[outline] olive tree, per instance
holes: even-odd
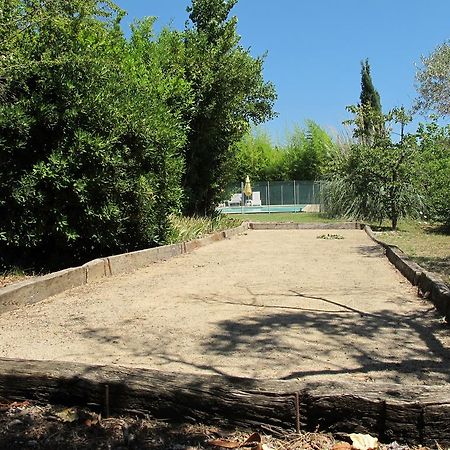
[[[385,131],[384,135],[380,135],[370,146],[365,142],[355,143],[344,151],[335,159],[324,190],[324,198],[325,208],[331,216],[342,216],[358,220],[381,221],[385,219],[390,219],[393,230],[397,228],[399,218],[420,213],[423,209],[423,204],[418,183],[417,172],[418,168],[417,161],[418,150],[415,135],[405,134],[403,130],[410,117],[403,108],[395,108],[383,117],[383,123],[376,126]],[[399,142],[393,142],[389,135],[390,124],[396,124],[400,126],[402,138]],[[357,134],[359,124],[363,123],[357,114],[354,120]],[[378,113],[371,117],[380,117]]]
[[[423,111],[433,111],[439,116],[446,116],[450,115],[450,40],[439,46],[428,56],[422,57],[422,64],[419,68],[416,74],[417,88],[419,95],[416,106]]]

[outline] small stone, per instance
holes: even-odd
[[[14,427],[20,425],[24,424],[23,423],[21,420],[17,419],[16,419],[9,422],[8,427]]]

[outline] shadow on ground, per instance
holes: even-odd
[[[199,349],[202,359],[183,351],[183,337],[162,331],[158,333],[142,324],[143,338],[125,344],[131,361],[134,357],[155,362],[156,369],[172,371],[174,363],[188,372],[193,370],[227,376],[255,364],[256,373],[260,363],[262,377],[268,376],[262,371],[267,367],[276,368],[284,380],[307,377],[361,376],[366,381],[433,383],[450,383],[450,349],[444,345],[442,337],[448,336],[448,326],[439,318],[432,305],[424,311],[402,314],[387,310],[367,312],[324,297],[307,295],[299,291],[289,291],[284,294],[276,293],[277,297],[289,297],[292,305],[271,303],[262,297],[272,298],[274,294],[256,294],[248,289],[250,296],[248,301],[235,301],[231,298],[219,296],[194,299],[212,305],[234,305],[247,311],[254,308],[255,314],[249,313],[238,319],[225,319],[218,322],[213,332],[204,339],[200,339]],[[105,352],[117,345],[122,345],[122,337],[117,330],[130,324],[130,320],[120,322],[115,330],[105,327],[85,328],[81,336],[101,345]],[[301,302],[294,299],[313,300],[317,307],[301,307]],[[152,339],[145,338],[152,333]]]
[[[357,367],[352,368],[336,366],[328,369],[315,369],[312,363],[311,368],[294,371],[282,379],[289,379],[315,375],[327,375],[334,376],[340,374],[359,373],[363,374],[385,372],[384,380],[400,382],[403,374],[414,374],[419,380],[428,381],[431,373],[446,382],[450,381],[449,363],[450,359],[450,352],[433,333],[439,330],[448,331],[446,325],[437,321],[435,329],[431,330],[420,323],[420,314],[399,315],[388,311],[369,313],[320,297],[308,297],[317,299],[340,310],[323,311],[317,310],[301,310],[294,312],[278,312],[262,316],[258,316],[238,322],[226,320],[219,323],[220,332],[212,336],[210,341],[204,346],[205,351],[220,355],[225,355],[238,351],[245,352],[252,351],[263,355],[275,348],[281,351],[291,352],[292,348],[286,346],[282,335],[290,329],[306,330],[311,329],[319,330],[324,337],[331,337],[335,345],[319,354],[314,355],[314,359],[323,360],[334,353],[336,349],[347,350],[357,363]],[[365,343],[378,338],[380,334],[392,332],[402,346],[401,359],[391,358],[382,349],[365,347]],[[421,350],[408,338],[415,334],[425,346]],[[352,340],[356,336],[361,340],[360,344]],[[294,292],[300,297],[306,297],[301,292]],[[274,361],[268,356],[268,363],[277,363]],[[435,313],[431,307],[429,313]],[[308,340],[307,333],[303,339]]]
[[[440,273],[443,277],[445,282],[450,285],[450,256],[441,258],[437,257],[414,256],[410,258],[417,263],[422,267],[428,271]]]

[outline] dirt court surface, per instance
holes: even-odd
[[[384,381],[402,383],[445,383],[450,381],[450,345],[449,328],[435,311],[432,304],[417,297],[416,291],[386,259],[381,249],[361,230],[276,230],[272,231],[251,231],[135,272],[71,290],[37,304],[0,315],[0,357],[60,360],[152,368],[165,371],[220,374],[264,378],[319,380],[332,377],[344,381]],[[317,239],[325,233],[341,235],[344,239]]]

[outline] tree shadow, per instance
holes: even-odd
[[[14,407],[14,403],[10,400],[0,398],[0,404],[4,405],[0,410],[0,448],[13,450],[34,449],[59,449],[63,448],[84,450],[117,449],[144,449],[161,450],[169,448],[181,448],[200,447],[206,442],[210,429],[200,425],[193,425],[179,423],[175,420],[156,420],[145,414],[140,415],[112,416],[105,420],[96,421],[94,425],[86,425],[85,418],[96,417],[96,413],[83,407],[76,408],[79,419],[73,422],[62,422],[53,414],[66,408],[62,406],[44,404],[39,406],[33,402],[18,402],[19,407]]]
[[[93,352],[107,358],[113,358],[115,349],[119,346],[124,350],[117,364],[135,367],[151,367],[158,370],[215,375],[231,379],[238,374],[249,379],[259,377],[281,379],[333,377],[347,381],[358,377],[396,383],[450,383],[450,350],[445,342],[449,327],[440,321],[433,307],[403,313],[385,309],[374,312],[361,310],[352,303],[345,304],[340,301],[292,290],[281,293],[257,293],[248,288],[249,300],[237,301],[229,297],[216,295],[208,298],[192,298],[208,305],[234,305],[239,315],[219,320],[207,335],[189,336],[173,333],[163,326],[155,330],[150,323],[139,323],[140,332],[135,339],[124,338],[119,330],[132,324],[131,318],[120,321],[113,327],[89,325],[81,328],[80,335],[90,342]],[[275,295],[286,299],[286,302],[270,302]],[[196,341],[195,346],[185,346],[185,339]],[[405,299],[392,297],[391,302],[401,302]],[[80,355],[67,355],[73,360]]]
[[[450,256],[446,257],[438,257],[418,256],[414,256],[410,258],[423,268],[428,271],[435,272],[442,275],[447,276],[446,281],[448,285],[450,281]]]
[[[450,382],[450,350],[433,334],[438,331],[447,331],[446,326],[435,321],[434,330],[421,321],[421,313],[412,313],[405,315],[386,310],[382,310],[376,313],[365,312],[322,297],[312,297],[296,291],[298,297],[317,299],[329,305],[337,306],[341,311],[331,310],[326,311],[302,309],[290,312],[281,311],[263,315],[248,317],[238,321],[224,320],[219,323],[219,332],[212,335],[210,340],[204,347],[205,352],[221,356],[238,352],[244,355],[258,354],[268,365],[276,365],[283,361],[279,354],[284,352],[298,360],[298,364],[302,369],[292,371],[281,379],[289,379],[308,376],[325,375],[331,376],[355,374],[369,374],[373,377],[381,377],[384,381],[401,382],[404,376],[409,375],[420,382],[428,382],[432,373],[441,382]],[[325,341],[325,345],[319,346],[320,352],[316,354],[305,349],[316,346],[319,339]],[[302,345],[296,345],[292,338],[297,338]],[[341,353],[347,354],[344,359],[337,357]],[[422,344],[419,349],[416,338]],[[350,367],[345,364],[349,359]],[[434,314],[433,308],[428,312]],[[291,339],[285,339],[288,334]],[[414,335],[416,339],[409,339]]]
[[[371,229],[375,232],[386,232],[393,231],[392,226],[378,225],[370,225]]]
[[[427,234],[440,234],[449,235],[450,233],[450,225],[441,224],[439,225],[432,225],[424,227],[423,228],[424,232]]]
[[[357,252],[362,255],[368,257],[384,258],[384,250],[378,245],[360,245],[356,247]]]

